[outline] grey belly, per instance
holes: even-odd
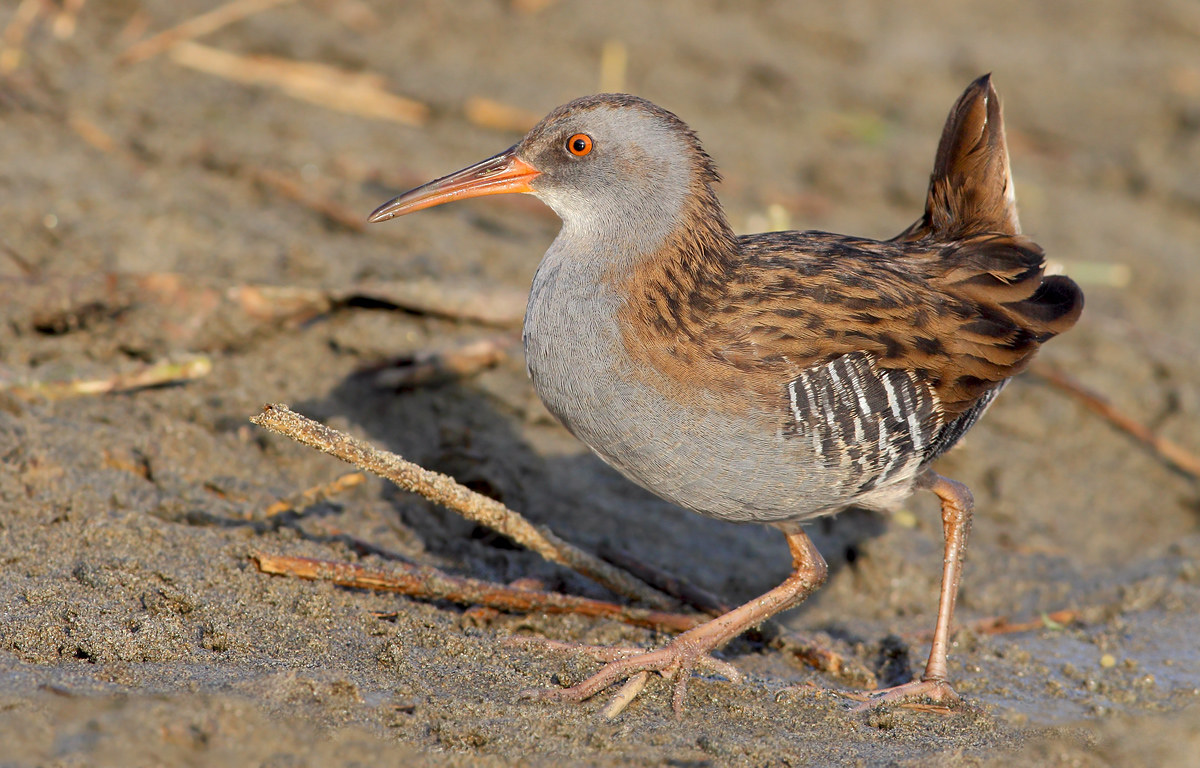
[[[837,482],[819,463],[808,443],[783,435],[781,415],[754,413],[736,415],[703,407],[684,407],[629,374],[619,361],[610,360],[606,371],[587,365],[588,376],[559,376],[530,365],[535,387],[548,408],[572,433],[624,476],[668,501],[709,516],[732,521],[774,522],[806,519],[836,511],[848,503]]]

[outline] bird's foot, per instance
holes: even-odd
[[[923,679],[909,682],[898,686],[865,693],[847,693],[843,695],[861,702],[851,710],[856,713],[869,711],[882,706],[894,706],[941,714],[948,714],[963,703],[961,698],[946,681],[939,679]]]
[[[663,648],[652,650],[574,645],[549,641],[539,642],[544,646],[557,649],[585,653],[608,663],[598,672],[576,685],[560,689],[536,689],[523,692],[521,698],[548,701],[582,702],[622,680],[626,681],[600,714],[606,719],[614,719],[639,694],[649,680],[649,673],[655,672],[664,678],[674,680],[673,707],[677,716],[681,716],[688,682],[693,671],[701,669],[716,673],[734,682],[739,682],[743,676],[733,665],[715,658],[708,653],[711,649],[695,642],[681,642],[687,636],[682,636]]]

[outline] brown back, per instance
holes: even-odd
[[[622,278],[625,345],[670,395],[691,396],[695,388],[672,388],[671,381],[705,381],[710,392],[776,392],[803,370],[855,351],[871,352],[881,368],[910,370],[933,387],[947,421],[969,410],[1005,380],[1026,368],[1040,344],[1073,326],[1083,307],[1082,293],[1070,278],[1044,275],[1044,254],[1037,244],[1020,234],[999,101],[987,75],[971,84],[951,111],[938,148],[924,216],[895,239],[883,242],[818,232],[784,232],[742,236],[733,242],[709,188],[696,195],[680,217],[679,236]]]

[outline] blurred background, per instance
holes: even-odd
[[[877,763],[999,764],[1016,751],[1042,764],[1184,764],[1197,746],[1197,654],[1200,371],[1200,5],[1190,0],[1058,2],[670,2],[287,0],[3,0],[0,4],[0,641],[1,752],[70,764],[227,760],[328,765],[422,753],[438,764],[573,760],[590,764]],[[332,499],[267,515],[273,503],[350,471],[335,461],[248,425],[263,403],[280,401],[461,480],[591,550],[617,547],[736,601],[774,586],[788,571],[787,549],[775,531],[700,520],[635,489],[588,454],[535,401],[516,340],[524,291],[559,222],[532,198],[480,199],[367,228],[365,215],[394,194],[507,148],[553,106],[597,90],[631,91],[673,111],[695,129],[726,178],[718,191],[739,233],[791,227],[890,238],[918,217],[946,111],[970,80],[989,71],[1002,98],[1023,227],[1088,295],[1081,324],[1043,351],[1038,374],[1020,378],[940,470],[971,485],[979,503],[960,605],[952,675],[973,708],[950,719],[906,713],[866,722],[843,714],[836,698],[775,695],[788,684],[854,687],[745,640],[727,652],[750,681],[695,680],[683,723],[674,722],[663,684],[611,724],[592,720],[598,708],[514,703],[517,691],[583,677],[589,662],[500,643],[519,630],[575,642],[662,643],[662,635],[584,618],[497,614],[259,574],[248,558],[261,550],[364,563],[412,562],[495,582],[534,578],[547,588],[613,600],[602,588],[374,478]],[[920,499],[891,520],[852,512],[813,530],[834,571],[830,583],[784,623],[821,640],[875,675],[919,668],[935,610],[942,536],[934,504]],[[1104,398],[1109,418],[1096,413],[1079,386]]]

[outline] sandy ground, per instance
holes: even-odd
[[[475,378],[398,392],[355,372],[396,355],[495,335],[496,329],[360,304],[299,323],[267,323],[223,311],[222,290],[247,283],[335,290],[360,281],[422,278],[523,290],[558,223],[533,201],[496,199],[460,204],[365,230],[339,224],[280,193],[274,173],[362,217],[395,192],[507,148],[520,134],[471,124],[462,105],[480,95],[537,114],[597,88],[603,48],[621,42],[629,58],[624,87],[674,110],[697,129],[728,178],[719,190],[737,230],[762,229],[773,204],[796,226],[886,238],[916,218],[944,113],[970,79],[991,70],[1004,100],[1024,226],[1084,286],[1089,304],[1082,322],[1043,355],[1169,439],[1200,452],[1200,7],[1194,0],[976,3],[941,1],[903,10],[893,4],[551,2],[535,12],[494,0],[447,4],[301,0],[211,33],[202,44],[379,73],[388,88],[432,107],[422,127],[361,117],[183,67],[167,55],[123,67],[114,60],[132,38],[168,27],[210,7],[196,0],[92,0],[72,31],[36,20],[14,70],[0,79],[0,374],[9,381],[102,377],[186,352],[209,355],[212,374],[181,386],[58,400],[0,395],[0,765],[636,764],[641,765],[1194,765],[1200,750],[1200,580],[1197,484],[1040,379],[1020,378],[940,469],[972,486],[979,504],[958,613],[963,625],[997,614],[1024,620],[1072,609],[1079,620],[1019,633],[958,632],[950,665],[968,706],[952,717],[905,711],[853,717],[839,698],[783,690],[794,685],[849,686],[744,639],[724,653],[748,679],[695,678],[681,721],[660,681],[613,723],[597,719],[603,700],[574,706],[519,702],[518,691],[582,679],[594,663],[499,642],[517,632],[570,641],[655,645],[665,638],[641,629],[575,617],[500,615],[257,573],[248,556],[257,550],[383,565],[401,559],[496,582],[535,577],[552,589],[611,599],[602,589],[377,479],[299,514],[263,517],[269,503],[342,474],[345,465],[247,424],[263,403],[280,401],[461,479],[591,550],[614,544],[736,601],[773,587],[789,568],[784,541],[772,530],[714,522],[670,507],[620,479],[556,426],[532,396],[519,353]],[[849,514],[813,530],[834,571],[826,588],[783,619],[892,681],[917,672],[926,650],[918,634],[933,627],[941,529],[931,500],[915,499],[902,517]],[[175,302],[131,300],[103,276],[171,272],[187,276]],[[0,25],[30,4],[4,0]]]

